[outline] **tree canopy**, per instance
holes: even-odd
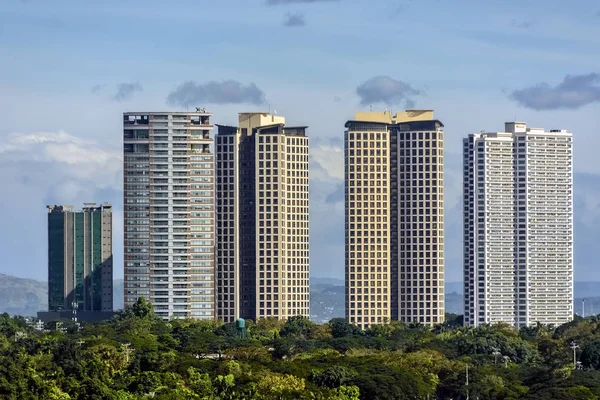
[[[235,325],[213,321],[175,320],[164,322],[156,317],[150,304],[142,300],[110,321],[71,327],[65,320],[62,330],[50,323],[40,332],[23,318],[0,314],[0,399],[118,399],[122,400],[153,399],[279,399],[373,400],[402,399],[465,399],[468,392],[471,399],[599,399],[600,389],[600,319],[595,317],[577,320],[556,328],[539,325],[518,330],[506,325],[485,326],[474,329],[460,326],[460,316],[453,316],[448,323],[431,328],[394,322],[362,331],[340,319],[334,319],[322,326],[301,317],[293,317],[286,321],[267,319],[256,322],[247,321],[247,339],[239,339]],[[575,341],[578,365],[575,369],[571,344]],[[470,385],[465,384],[468,369]]]

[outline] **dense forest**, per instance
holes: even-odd
[[[578,400],[597,399],[600,395],[600,317],[577,319],[571,323],[555,328],[536,326],[518,330],[506,325],[485,326],[475,329],[461,327],[461,316],[449,315],[447,323],[431,328],[394,322],[361,332],[341,319],[333,319],[328,324],[318,325],[304,318],[292,318],[287,321],[267,319],[256,322],[246,321],[246,331],[234,325],[208,321],[175,320],[164,323],[153,314],[151,306],[142,300],[108,322],[78,326],[71,321],[41,329],[30,324],[23,318],[0,314],[0,398],[5,399],[221,399],[323,399],[336,400],[381,399],[465,399],[468,391],[469,399],[543,399]]]

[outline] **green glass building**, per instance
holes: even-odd
[[[48,298],[49,312],[74,310],[85,312],[113,312],[113,265],[112,242],[112,206],[107,203],[98,206],[94,203],[85,203],[81,211],[75,211],[73,206],[48,206]]]

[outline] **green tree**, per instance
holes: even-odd
[[[281,337],[309,338],[313,327],[314,323],[307,318],[302,316],[294,316],[289,318],[283,327],[280,332]]]
[[[116,317],[118,319],[125,319],[133,317],[149,320],[161,320],[154,312],[152,304],[146,301],[145,297],[141,296],[143,297],[138,298],[134,304],[124,310],[119,312]]]
[[[235,389],[236,385],[234,375],[231,374],[227,375],[219,375],[214,379],[213,384],[215,391],[216,399],[223,400],[235,399],[237,397]]]
[[[330,400],[360,400],[360,391],[358,387],[354,386],[341,386],[336,388],[331,391],[330,397],[327,398]]]
[[[337,365],[328,368],[323,371],[312,371],[311,375],[311,379],[316,385],[329,388],[331,389],[339,387],[352,380],[356,375],[354,371],[344,366]]]
[[[360,333],[360,329],[354,325],[350,324],[343,318],[335,318],[330,320],[328,324],[331,330],[331,333],[334,338],[339,338],[348,336],[352,336]]]
[[[600,338],[595,340],[587,343],[583,346],[580,359],[583,365],[584,366],[593,368],[597,370],[600,369]]]
[[[187,373],[188,371],[188,383],[190,388],[197,394],[203,398],[207,398],[213,394],[213,386],[210,377],[207,373],[201,373],[193,367],[189,367]]]
[[[274,399],[295,399],[300,398],[300,396],[305,389],[305,380],[292,375],[272,373],[264,376],[258,381],[257,388],[258,398],[267,400]]]
[[[566,396],[565,400],[597,400],[598,398],[590,389],[584,386],[576,386],[567,389],[566,392],[567,398]]]

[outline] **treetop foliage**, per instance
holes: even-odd
[[[141,298],[134,306],[118,314],[113,320],[79,327],[69,321],[64,321],[61,329],[55,329],[56,324],[48,324],[45,331],[38,331],[23,318],[0,314],[0,399],[114,399],[127,400],[150,399],[199,399],[222,400],[245,399],[323,399],[328,400],[465,399],[468,392],[471,399],[529,399],[592,400],[600,397],[600,318],[579,319],[556,328],[539,325],[518,330],[507,325],[484,326],[477,329],[462,327],[461,316],[448,315],[447,323],[430,328],[395,321],[362,331],[342,319],[334,319],[324,325],[318,325],[305,318],[293,317],[286,321],[271,318],[246,322],[247,338],[242,339],[235,325],[213,321],[173,320],[165,323],[154,315],[151,305]],[[577,344],[575,355],[579,364],[574,368],[572,342]],[[469,385],[465,385],[468,369]]]

